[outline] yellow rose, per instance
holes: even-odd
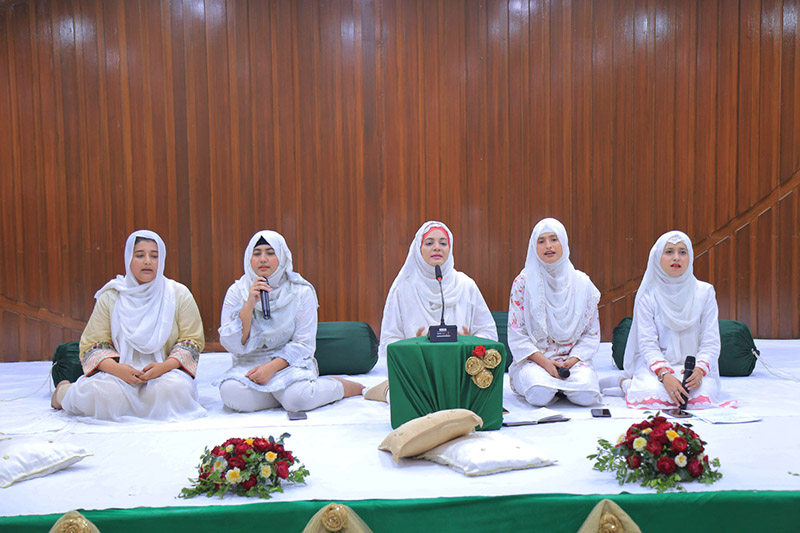
[[[642,433],[646,435],[652,432],[652,428],[647,428],[643,430],[642,429]]]
[[[252,446],[254,441],[254,439],[252,438],[247,438],[243,440],[245,441],[244,442]]]
[[[260,470],[260,473],[263,478],[269,478],[271,474],[272,470],[270,466],[268,465],[263,465]]]
[[[228,482],[232,484],[238,484],[241,480],[241,474],[239,468],[233,468],[226,473],[225,477]]]
[[[277,457],[277,455],[275,452],[269,451],[270,452],[266,452],[265,457],[270,463],[274,462]]]
[[[647,440],[642,437],[637,437],[633,442],[634,449],[637,451],[641,452],[646,448]]]
[[[682,452],[675,457],[675,463],[680,467],[685,467],[688,461],[686,457]]]
[[[670,441],[671,441],[680,435],[675,431],[673,430],[668,430],[666,433],[666,435]]]

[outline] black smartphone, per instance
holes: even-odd
[[[689,418],[693,416],[692,414],[684,410],[676,408],[677,409],[673,409],[666,411],[666,414],[673,417],[678,418]]]
[[[289,420],[306,420],[307,416],[305,412],[293,411],[287,411],[287,415]]]
[[[591,408],[591,413],[592,417],[599,418],[611,417],[611,414],[609,409],[605,408],[593,408],[592,410]]]

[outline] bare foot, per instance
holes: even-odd
[[[67,380],[63,380],[59,382],[51,398],[51,405],[54,409],[61,410],[62,408],[61,401],[63,398],[67,388],[72,383]],[[63,392],[59,390],[63,388]]]
[[[333,378],[342,383],[344,390],[344,397],[350,397],[354,396],[361,395],[364,386],[359,383],[342,378],[336,377]]]

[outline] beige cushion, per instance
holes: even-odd
[[[0,441],[0,488],[6,488],[16,482],[48,475],[71,465],[92,454],[83,448],[69,444],[40,439],[24,438],[11,438]]]
[[[524,469],[545,466],[555,463],[545,453],[523,441],[497,432],[488,432],[463,436],[440,445],[422,454],[419,458],[446,465],[469,476],[478,476],[492,474],[511,470]]]
[[[484,425],[482,419],[470,410],[464,409],[450,409],[436,412],[408,421],[390,433],[379,446],[380,450],[392,452],[393,461],[398,462],[400,458],[418,455],[427,451],[441,444],[474,431],[475,427]]]

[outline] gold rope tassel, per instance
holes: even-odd
[[[72,510],[67,512],[57,520],[50,530],[50,533],[99,533],[99,529],[90,521],[77,511]]]
[[[594,507],[577,533],[641,533],[641,529],[638,526],[621,507],[611,500],[607,499],[603,499]]]

